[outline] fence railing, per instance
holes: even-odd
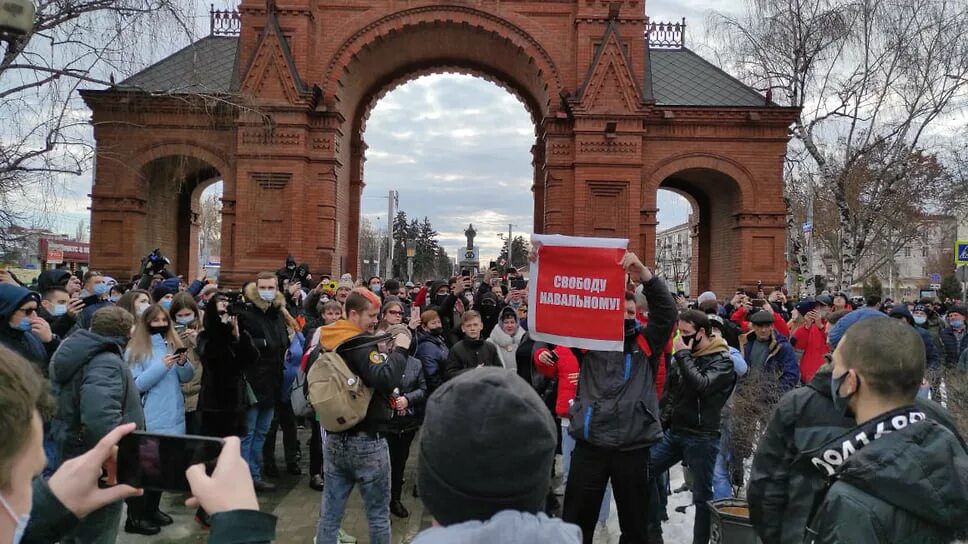
[[[241,20],[239,12],[235,10],[216,10],[213,3],[210,9],[210,35],[217,36],[238,36],[241,31]]]
[[[648,22],[646,36],[648,47],[653,48],[681,49],[685,46],[686,18],[682,18],[681,22]]]

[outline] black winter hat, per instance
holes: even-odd
[[[752,314],[749,318],[750,323],[755,324],[773,324],[775,321],[773,314],[765,310],[759,310]]]
[[[485,521],[504,509],[536,513],[544,510],[557,441],[557,431],[550,412],[530,385],[513,373],[501,368],[486,367],[468,371],[444,384],[428,399],[418,452],[418,484],[423,502],[437,521],[445,526],[472,520]]]
[[[72,276],[72,274],[69,270],[63,269],[53,269],[42,272],[38,279],[38,291],[42,294],[55,287],[65,288]]]

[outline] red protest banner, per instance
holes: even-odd
[[[609,351],[623,350],[625,273],[620,263],[629,242],[623,239],[572,237],[556,235],[532,235],[532,244],[537,247],[537,261],[531,265],[531,280],[529,284],[529,332],[535,340],[573,347]]]

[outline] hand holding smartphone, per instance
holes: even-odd
[[[117,477],[118,483],[130,485],[137,488],[168,491],[187,492],[191,490],[186,475],[188,468],[197,464],[204,464],[206,473],[211,473],[225,443],[221,438],[185,435],[170,435],[136,431],[123,437],[118,444]]]

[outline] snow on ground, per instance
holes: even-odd
[[[663,523],[663,541],[670,544],[688,543],[692,541],[694,510],[691,506],[684,514],[675,511],[676,507],[692,504],[692,496],[689,491],[670,495],[667,510],[670,519]],[[597,529],[594,540],[594,544],[618,544],[621,533],[620,531],[616,505],[613,497],[605,532]],[[684,480],[681,465],[677,464],[670,471],[671,488],[675,490],[683,484]]]

